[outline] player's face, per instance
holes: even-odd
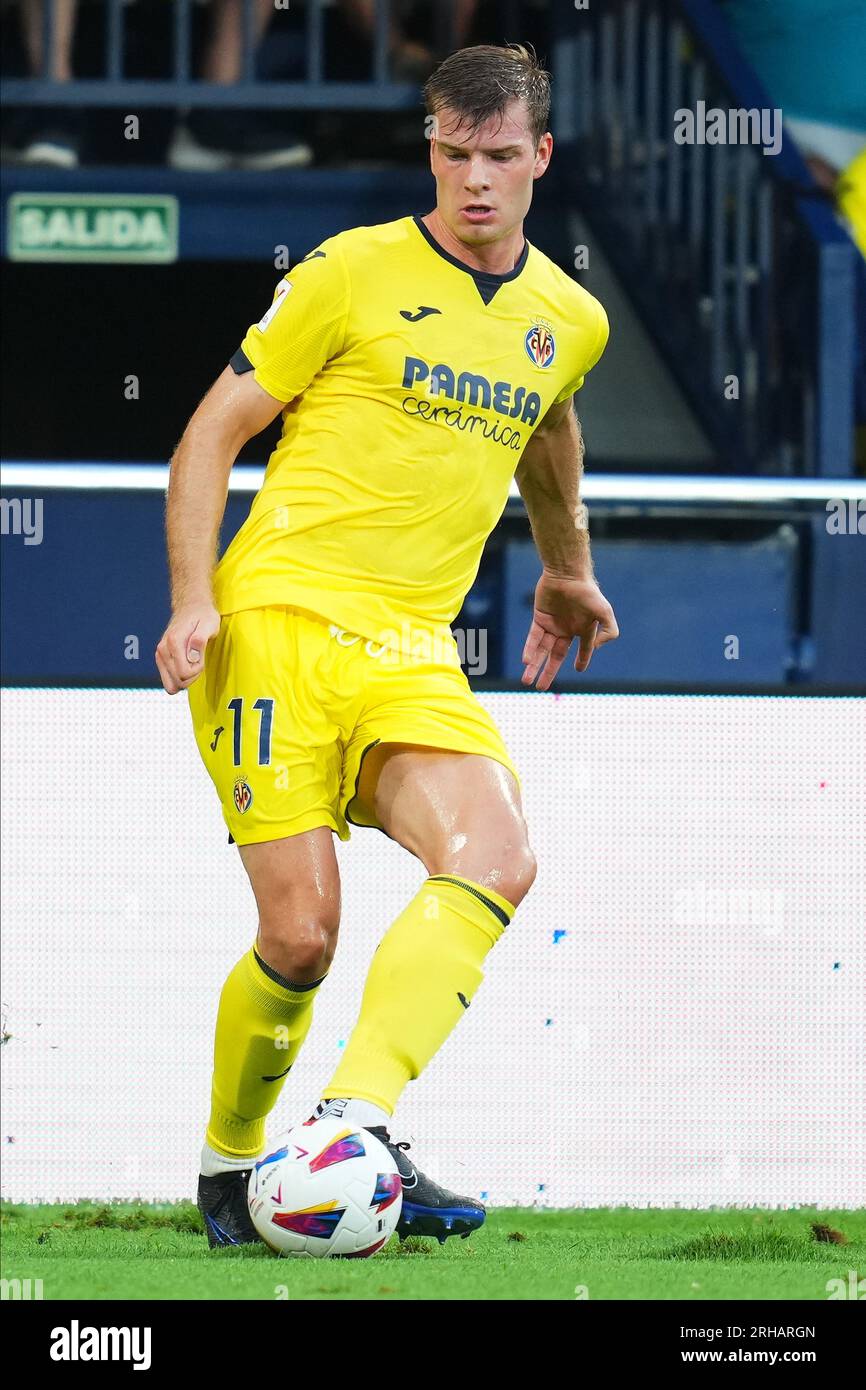
[[[525,104],[521,99],[510,102],[501,120],[497,115],[473,133],[454,110],[445,108],[438,112],[431,139],[431,166],[437,185],[437,207],[442,220],[460,240],[471,246],[486,245],[508,236],[522,223],[531,203],[533,181],[545,172],[551,157],[553,139],[547,132],[536,146],[531,133]]]

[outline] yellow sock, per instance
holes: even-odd
[[[482,962],[513,917],[515,906],[489,888],[452,874],[429,877],[419,892],[387,932],[376,951],[367,977],[359,1018],[336,1071],[321,1098],[348,1097],[370,1101],[392,1114],[405,1083],[419,1076],[466,1011],[483,977]]]
[[[308,985],[288,982],[262,960],[254,947],[242,957],[227,978],[221,994],[216,1027],[211,1113],[205,1141],[213,1148],[232,1157],[258,1156],[265,1142],[265,1119],[274,1106],[311,1025],[314,999],[323,978]]]

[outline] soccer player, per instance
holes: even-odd
[[[485,1220],[481,1202],[446,1190],[417,1170],[388,1130],[400,1093],[434,1056],[473,1000],[489,954],[536,877],[516,770],[495,724],[469,688],[450,627],[475,577],[485,541],[502,513],[515,472],[542,565],[525,651],[523,683],[547,690],[577,637],[576,670],[585,671],[595,648],[619,636],[614,615],[593,577],[585,511],[579,497],[583,446],[571,399],[606,346],[609,325],[601,305],[523,237],[533,186],[551,161],[549,77],[525,48],[479,46],[458,51],[441,64],[425,87],[436,205],[428,215],[345,231],[321,243],[278,284],[272,303],[197,408],[173,457],[166,515],[174,611],[155,656],[166,691],[188,690],[196,739],[252,887],[260,919],[256,941],[227,977],[218,1006],[211,1111],[201,1158],[198,1201],[212,1246],[256,1240],[246,1204],[246,1179],[265,1142],[265,1123],[307,1034],[336,947],[341,894],[333,838],[350,839],[349,825],[375,826],[422,861],[427,877],[382,939],[371,962],[356,1026],[309,1122],[326,1112],[368,1129],[389,1146],[404,1180],[399,1234],[467,1235]],[[247,520],[213,571],[230,470],[242,445],[280,414],[283,431]]]

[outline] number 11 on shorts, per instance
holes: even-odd
[[[251,707],[259,713],[259,733],[258,762],[260,766],[271,765],[271,743],[274,705],[275,701],[271,698],[258,698]],[[226,705],[233,715],[233,764],[238,768],[241,764],[241,733],[244,701],[242,697],[235,697]]]

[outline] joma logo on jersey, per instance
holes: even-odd
[[[541,408],[541,400],[538,394],[522,386],[514,387],[511,383],[502,381],[491,382],[482,375],[465,371],[458,373],[445,364],[430,365],[419,358],[406,356],[402,386],[407,390],[420,383],[425,383],[429,396],[442,395],[448,399],[493,411],[510,419],[518,419],[531,425],[538,419]]]

